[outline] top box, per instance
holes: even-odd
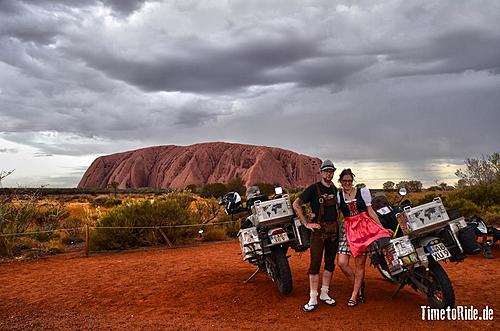
[[[437,197],[433,201],[413,208],[405,207],[403,212],[397,215],[397,218],[401,228],[405,234],[417,235],[421,233],[433,231],[433,230],[447,225],[449,217],[443,204],[441,198]]]
[[[288,195],[283,195],[282,198],[275,199],[267,201],[256,201],[253,206],[255,218],[255,225],[259,224],[270,225],[281,223],[285,222],[290,220],[293,215],[293,212],[290,200]]]

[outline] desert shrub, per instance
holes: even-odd
[[[167,200],[146,200],[130,202],[125,205],[117,206],[99,220],[97,226],[100,227],[151,227],[160,226],[183,225],[191,224],[192,222],[190,215],[186,210],[182,208],[176,200],[169,199]],[[96,228],[91,231],[91,250],[125,249],[152,245],[160,243],[164,241],[158,230],[149,228]],[[184,228],[179,227],[177,228],[163,228],[162,230],[171,242],[182,241],[188,238],[194,238],[196,229],[192,227]]]
[[[447,199],[443,202],[447,208],[455,209],[459,210],[460,215],[465,216],[463,217],[468,217],[476,214],[477,215],[481,214],[481,208],[473,202],[469,200],[463,199]]]
[[[491,212],[487,211],[487,212],[483,214],[483,218],[487,224],[497,227],[500,227],[500,212]]]
[[[418,196],[412,197],[411,195],[408,197],[414,206],[416,206],[433,201],[434,198],[439,197],[440,197],[444,199],[444,197],[438,193],[431,192],[433,193],[427,193],[422,196]]]
[[[11,198],[0,203],[0,234],[6,235],[11,234],[24,233],[33,223],[37,215],[37,205],[38,196],[33,194],[34,195],[20,197],[15,199]],[[13,256],[13,249],[16,244],[17,236],[0,236],[0,255]]]
[[[99,206],[104,207],[110,208],[121,204],[122,200],[116,197],[115,197],[108,195],[99,195],[93,200],[92,205],[95,207]]]
[[[207,198],[213,197],[214,198],[219,198],[223,196],[228,191],[225,184],[219,183],[214,183],[212,184],[208,184],[203,187],[200,192],[200,196]]]
[[[223,207],[219,205],[217,200],[214,198],[198,198],[191,203],[189,210],[193,218],[196,223],[204,224],[212,221],[218,218],[219,215],[224,214]]]
[[[227,240],[226,232],[225,229],[220,226],[210,226],[205,229],[203,236],[203,240],[206,241],[220,241]]]
[[[50,254],[54,254],[63,253],[66,251],[66,247],[64,243],[59,239],[53,239],[49,241],[45,249],[43,250]]]
[[[239,230],[240,230],[240,226],[239,222],[235,222],[235,223],[224,224],[224,229],[226,236],[232,238],[236,238]]]
[[[463,188],[450,193],[446,198],[444,202],[446,206],[454,206],[455,208],[459,208],[463,216],[468,216],[475,214],[482,216],[487,223],[492,225],[500,223],[500,180],[487,183]]]
[[[229,181],[226,185],[227,191],[230,192],[237,192],[242,196],[244,196],[246,192],[246,188],[241,178],[237,176]]]
[[[154,200],[163,200],[167,201],[169,200],[176,201],[177,203],[182,209],[187,211],[194,200],[196,200],[196,196],[194,194],[187,192],[172,192]]]
[[[275,192],[274,191],[275,185],[267,183],[256,183],[255,186],[258,186],[261,193],[261,194],[265,195],[269,197],[273,196]]]
[[[477,185],[464,188],[450,193],[449,198],[460,198],[472,201],[483,209],[486,209],[492,206],[500,206],[500,179],[486,184]]]

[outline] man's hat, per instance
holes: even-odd
[[[321,172],[322,171],[331,170],[335,171],[336,169],[332,161],[327,159],[328,160],[323,161],[320,167]]]

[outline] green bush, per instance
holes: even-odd
[[[192,222],[190,215],[185,209],[181,208],[176,200],[168,199],[170,200],[144,200],[128,203],[114,208],[101,219],[97,222],[97,227],[151,227],[160,226],[183,225],[191,224]],[[145,229],[141,228],[97,228],[91,230],[91,250],[126,249],[154,245],[159,243],[163,243],[164,239],[159,230],[152,228]],[[172,243],[181,242],[187,238],[194,238],[196,229],[192,227],[184,228],[163,228],[162,230]]]
[[[498,224],[500,217],[500,181],[498,180],[490,183],[466,187],[452,192],[446,196],[445,205],[453,206],[460,209],[462,215],[466,217],[475,214],[482,216],[488,224]]]
[[[474,215],[480,215],[481,213],[481,208],[473,202],[469,200],[461,199],[452,199],[446,198],[448,199],[445,199],[444,203],[447,208],[453,209],[457,209],[459,212],[461,216],[468,217]]]

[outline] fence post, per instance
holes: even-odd
[[[87,223],[85,226],[85,256],[88,257],[89,255],[90,245],[89,226]]]

